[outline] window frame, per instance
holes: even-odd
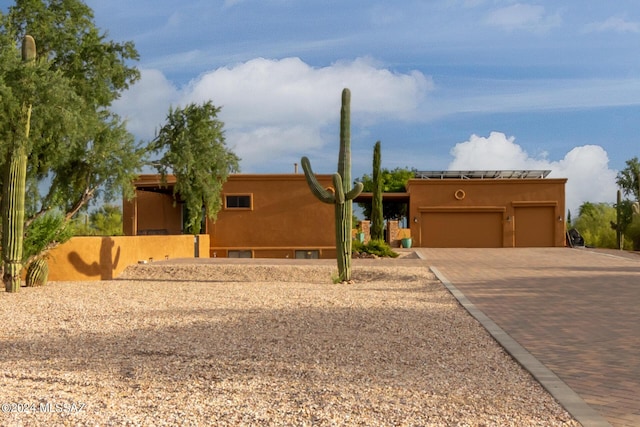
[[[253,193],[224,193],[224,209],[233,211],[242,210],[248,211],[253,210]],[[229,206],[228,202],[230,197],[234,197],[238,198],[238,200],[242,197],[247,197],[249,201],[249,206]]]

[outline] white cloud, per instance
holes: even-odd
[[[349,87],[352,94],[351,112],[353,116],[359,116],[361,124],[374,119],[393,119],[400,120],[412,118],[432,85],[430,80],[420,73],[398,74],[377,66],[372,60],[364,58],[336,63],[324,68],[312,67],[298,58],[287,58],[280,60],[260,58],[209,72],[192,82],[183,94],[183,102],[200,102],[210,99],[217,105],[222,106],[221,118],[225,123],[228,143],[243,160],[242,171],[276,171],[289,170],[292,162],[313,150],[319,150],[324,144],[335,140],[335,131],[324,139],[323,131],[328,124],[337,122],[339,118],[341,91],[345,87]]]
[[[515,137],[507,137],[504,133],[493,132],[487,137],[471,136],[469,140],[455,145],[451,152],[454,159],[449,165],[448,170],[551,170],[549,177],[562,178],[567,178],[566,191],[566,206],[575,216],[580,205],[585,202],[613,202],[616,196],[617,186],[615,182],[617,172],[608,168],[609,161],[607,153],[602,147],[594,145],[586,145],[574,148],[559,161],[551,161],[544,155],[537,157],[532,156],[515,143]]]
[[[179,91],[165,77],[159,70],[141,70],[141,79],[127,91],[113,105],[114,111],[127,120],[127,127],[136,137],[147,140],[155,136],[156,130],[164,123],[170,107],[179,97]]]
[[[491,132],[489,137],[481,137],[473,134],[468,141],[456,144],[451,151],[454,159],[449,165],[449,169],[454,170],[475,170],[480,169],[484,170],[521,169],[544,169],[544,161],[532,159],[519,145],[515,144],[515,138],[511,137],[507,138],[505,134],[498,132]]]
[[[618,17],[611,17],[606,20],[602,22],[598,22],[592,23],[586,26],[586,32],[608,32],[610,31],[620,33],[636,33],[640,32],[640,23],[636,22],[628,21],[622,18]]]
[[[293,172],[293,163],[299,163],[302,156],[309,155],[308,150],[319,149],[325,143],[319,129],[305,126],[278,127],[274,126],[263,126],[244,130],[233,130],[226,133],[226,138],[229,146],[242,160],[242,171],[253,171],[263,169],[265,165],[277,159],[281,166],[277,173]]]
[[[517,3],[510,6],[495,10],[487,16],[485,22],[490,25],[503,29],[507,31],[523,30],[535,32],[545,32],[552,28],[560,25],[561,21],[561,17],[556,14],[552,15],[547,13],[543,6],[532,5],[520,3]]]
[[[176,89],[159,71],[143,70],[141,81],[131,88],[114,107],[115,111],[129,119],[129,130],[140,138],[150,139],[165,119],[169,108],[193,102],[199,103],[210,100],[217,106],[222,107],[220,118],[225,124],[227,144],[242,158],[241,167],[243,172],[279,172],[291,170],[293,160],[312,151],[317,153],[325,143],[336,142],[337,126],[325,135],[326,126],[339,122],[340,103],[342,88],[349,87],[352,93],[352,117],[357,117],[359,125],[382,120],[410,120],[418,116],[419,107],[432,87],[431,79],[418,72],[396,73],[384,68],[367,58],[338,62],[326,67],[312,67],[298,58],[275,60],[258,58],[243,63],[221,68],[205,73],[182,89]]]
[[[217,106],[222,104],[225,118],[231,126],[288,124],[322,124],[335,118],[340,104],[340,93],[344,87],[349,87],[352,93],[352,112],[388,116],[398,119],[410,118],[432,85],[430,79],[418,72],[399,74],[380,67],[369,58],[359,58],[353,61],[338,62],[326,67],[318,68],[310,66],[298,58],[288,58],[277,60],[258,58],[229,67],[223,67],[204,74],[190,84],[183,97],[185,102],[200,102],[211,98]]]

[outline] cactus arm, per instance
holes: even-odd
[[[355,182],[353,187],[346,195],[345,193],[345,198],[348,200],[354,200],[356,197],[362,193],[364,187],[363,183],[359,182]]]
[[[304,171],[307,182],[313,194],[321,201],[325,203],[331,204],[335,203],[335,195],[330,191],[322,187],[315,176],[311,167],[309,159],[307,157],[303,157],[301,160],[302,167]]]
[[[335,203],[338,204],[344,204],[345,202],[345,192],[343,188],[343,183],[342,178],[338,173],[334,173],[336,174],[333,174],[332,179],[334,185],[335,191]]]

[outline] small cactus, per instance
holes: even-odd
[[[338,172],[332,175],[333,191],[323,188],[314,175],[308,157],[302,157],[301,162],[307,182],[313,194],[321,201],[335,206],[336,247],[339,281],[344,282],[351,282],[351,267],[352,245],[351,235],[352,223],[352,200],[362,192],[363,183],[356,183],[351,189],[351,159],[350,136],[350,89],[344,88],[342,94],[342,101],[340,127],[340,143],[338,163]]]
[[[26,275],[26,286],[28,287],[43,286],[47,283],[49,270],[47,261],[43,258],[38,258],[29,264]]]

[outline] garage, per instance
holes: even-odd
[[[503,211],[474,210],[470,211],[448,210],[435,211],[423,212],[421,216],[421,246],[426,247],[443,247],[480,248],[503,247]]]
[[[552,247],[555,243],[555,234],[554,232],[556,224],[555,206],[546,205],[548,206],[515,206],[514,210],[515,242],[515,247]]]

